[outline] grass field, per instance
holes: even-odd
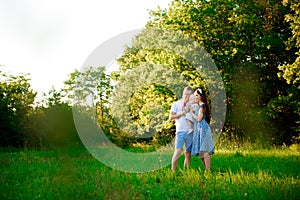
[[[15,152],[8,152],[4,150],[0,153],[0,199],[123,199],[238,199],[300,199],[300,156],[299,149],[285,148],[266,150],[217,150],[212,157],[212,172],[205,172],[198,158],[193,157],[191,167],[187,170],[182,170],[183,160],[183,155],[180,159],[178,172],[172,173],[169,166],[160,170],[146,173],[126,173],[112,169],[104,165],[94,158],[82,147],[65,150],[22,150]]]

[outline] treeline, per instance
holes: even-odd
[[[44,100],[38,104],[35,102],[36,94],[30,87],[28,75],[17,75],[17,76],[1,71],[0,102],[1,100],[0,107],[1,116],[0,125],[0,147],[18,147],[39,148],[72,144],[79,143],[79,139],[73,122],[72,109],[70,105],[66,102],[61,102],[61,94],[53,89],[46,95]]]
[[[79,106],[81,115],[88,118],[102,128],[107,137],[117,145],[123,147],[138,143],[161,145],[168,143],[174,136],[174,125],[167,120],[170,107],[173,101],[179,98],[183,87],[187,84],[195,89],[200,87],[208,90],[209,83],[218,87],[218,83],[211,82],[214,75],[205,71],[200,71],[194,67],[192,63],[181,56],[186,54],[193,60],[204,60],[204,55],[190,54],[190,45],[194,43],[187,43],[175,36],[158,35],[148,34],[153,30],[171,30],[184,35],[201,45],[209,54],[218,68],[225,87],[227,108],[226,118],[221,136],[229,141],[246,141],[274,145],[300,143],[300,105],[299,101],[300,81],[300,32],[298,27],[300,16],[300,3],[294,0],[272,0],[265,2],[254,0],[247,1],[241,0],[173,0],[166,10],[159,9],[150,13],[150,19],[143,31],[133,39],[131,47],[127,47],[121,57],[117,60],[120,66],[119,70],[109,75],[105,73],[105,67],[87,66],[84,70],[71,73],[62,90],[52,90],[44,96],[43,102],[35,103],[36,93],[31,89],[27,75],[13,76],[1,70],[0,103],[0,146],[33,147],[37,148],[81,144],[73,118],[73,108]],[[165,49],[159,48],[150,48],[164,44]],[[96,116],[89,116],[92,112]]]

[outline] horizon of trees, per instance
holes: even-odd
[[[300,4],[295,0],[271,0],[267,2],[252,0],[246,2],[242,0],[173,0],[167,9],[151,11],[149,21],[142,32],[133,39],[131,47],[127,47],[118,61],[120,69],[110,75],[105,74],[105,66],[88,66],[82,71],[75,70],[64,83],[65,87],[59,90],[51,89],[42,101],[34,105],[36,94],[31,88],[27,74],[15,76],[0,70],[1,81],[0,90],[1,95],[0,146],[33,147],[63,146],[67,144],[81,144],[74,122],[72,108],[78,106],[82,115],[87,116],[95,112],[92,121],[101,126],[108,138],[118,146],[125,147],[137,142],[150,144],[161,145],[168,143],[174,137],[174,125],[167,120],[171,103],[180,97],[180,89],[189,84],[195,89],[201,87],[207,90],[208,85],[220,86],[213,82],[214,78],[205,67],[205,54],[195,54],[189,50],[193,43],[183,42],[177,36],[182,34],[186,36],[202,46],[212,58],[218,69],[223,81],[226,93],[227,112],[222,136],[230,141],[246,141],[268,145],[300,143],[300,105],[299,101],[300,81]],[[176,36],[151,35],[151,30],[168,30],[180,33]],[[202,71],[192,66],[191,60],[201,60],[204,67]],[[183,59],[182,55],[186,55],[190,60]],[[164,48],[150,48],[165,45]],[[171,50],[177,51],[179,55],[174,54]]]

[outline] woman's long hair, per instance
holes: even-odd
[[[196,91],[200,96],[202,103],[203,101],[205,105],[204,110],[205,115],[206,113],[206,120],[209,125],[210,123],[210,110],[207,98],[207,96],[204,90],[201,89],[197,89]]]

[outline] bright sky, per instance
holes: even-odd
[[[0,64],[5,72],[20,73],[29,73],[32,88],[41,96],[42,92],[46,92],[50,90],[53,85],[57,89],[62,88],[64,82],[75,69],[80,69],[83,63],[92,51],[105,41],[118,34],[136,29],[143,28],[149,18],[148,10],[155,10],[159,7],[166,8],[171,0],[89,0],[82,1],[60,0],[0,0]]]

